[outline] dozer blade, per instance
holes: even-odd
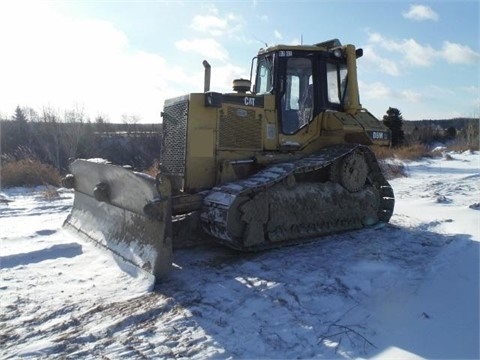
[[[172,259],[170,184],[166,178],[158,175],[156,179],[145,174],[140,174],[118,166],[84,160],[76,160],[70,166],[70,170],[73,176],[69,175],[70,186],[75,188],[75,196],[72,211],[64,223],[65,227],[74,229],[80,234],[111,251],[116,255],[115,259],[124,270],[130,272],[123,262],[129,263],[155,276],[157,281],[168,273],[171,267]]]

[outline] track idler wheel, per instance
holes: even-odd
[[[351,153],[332,164],[330,175],[330,181],[339,183],[350,192],[356,192],[361,190],[365,185],[368,173],[368,165],[362,153]]]

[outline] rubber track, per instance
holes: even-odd
[[[312,172],[327,167],[337,160],[355,151],[361,152],[365,156],[369,169],[368,180],[380,194],[381,202],[378,217],[381,222],[388,222],[393,213],[394,203],[394,195],[391,187],[383,175],[373,152],[366,146],[355,144],[343,144],[324,148],[314,154],[293,162],[274,164],[248,178],[214,187],[204,199],[201,214],[202,228],[208,233],[227,245],[236,248],[235,241],[229,233],[227,228],[228,212],[238,196],[252,196],[256,193],[263,191],[282,181],[290,175]]]

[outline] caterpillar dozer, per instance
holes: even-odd
[[[252,61],[250,79],[233,80],[233,90],[230,94],[210,91],[210,65],[204,60],[205,74],[204,91],[165,100],[163,112],[163,137],[160,172],[155,178],[123,167],[90,160],[76,159],[70,166],[71,173],[65,178],[64,185],[75,189],[74,206],[64,225],[86,236],[115,253],[118,258],[154,275],[158,280],[169,273],[173,259],[173,248],[185,245],[187,240],[207,238],[240,251],[255,251],[306,241],[325,235],[358,229],[389,221],[394,209],[394,192],[384,176],[370,146],[390,146],[391,131],[360,105],[357,80],[356,61],[364,52],[353,45],[342,45],[338,38],[313,45],[276,45],[261,49]]]

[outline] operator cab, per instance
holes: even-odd
[[[299,46],[291,47],[280,45],[261,50],[252,63],[252,70],[256,69],[253,91],[256,95],[263,95],[274,94],[279,116],[281,132],[286,135],[293,135],[312,121],[316,115],[327,110],[338,111],[345,111],[348,103],[347,86],[348,81],[347,58],[339,40],[335,39],[312,46]],[[356,51],[355,57],[360,57],[362,53],[361,49]],[[354,85],[354,91],[358,92],[356,85]]]

